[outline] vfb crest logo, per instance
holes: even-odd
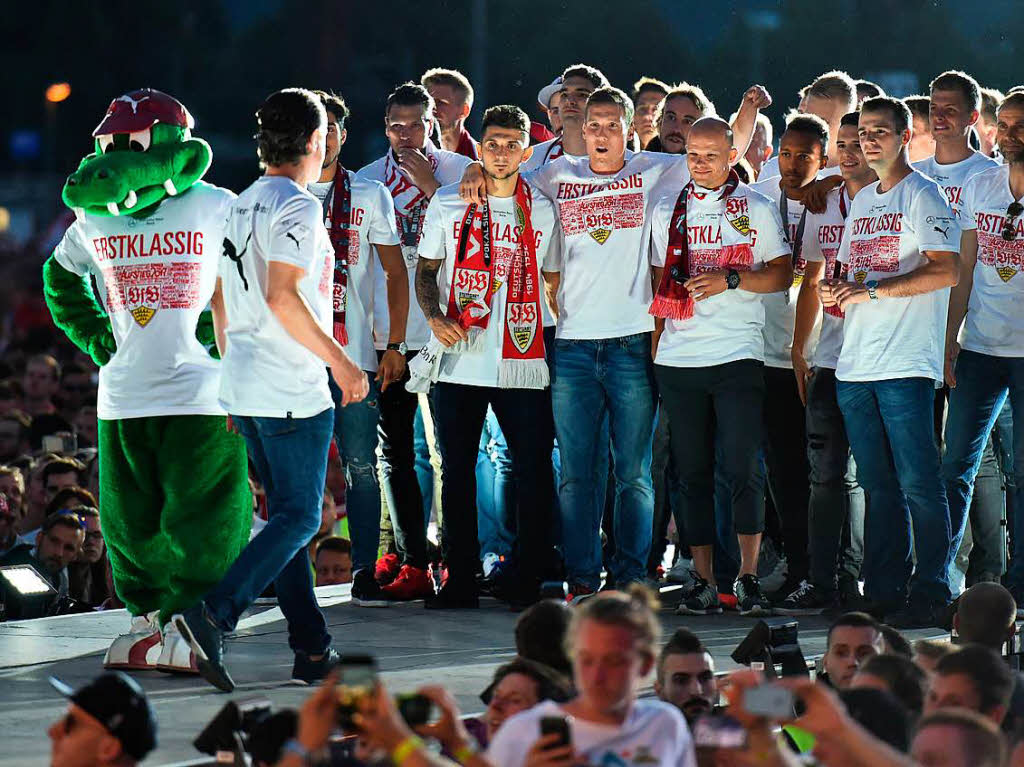
[[[532,303],[508,303],[506,313],[506,321],[510,336],[520,354],[525,354],[532,345],[535,338],[538,324],[537,305]]]

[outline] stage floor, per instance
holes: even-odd
[[[377,608],[356,607],[349,602],[348,586],[317,589],[338,651],[376,653],[385,682],[393,692],[410,691],[425,683],[444,683],[454,694],[465,715],[484,708],[477,695],[487,686],[495,666],[514,657],[514,613],[491,599],[475,611],[426,611],[420,602]],[[0,624],[0,717],[4,733],[0,765],[46,765],[50,759],[46,729],[60,714],[65,704],[46,681],[53,674],[75,688],[100,672],[103,652],[113,637],[125,629],[128,619],[123,611]],[[199,757],[190,742],[229,698],[266,697],[276,706],[297,706],[309,695],[309,688],[289,683],[292,660],[283,619],[277,607],[258,607],[245,617],[227,644],[227,663],[238,687],[230,696],[220,693],[196,677],[174,677],[154,671],[134,674],[155,706],[159,727],[159,747],[145,762],[151,765],[175,764]],[[662,613],[664,637],[684,625],[697,633],[711,650],[719,671],[736,667],[728,656],[756,621],[733,613],[709,617],[677,616],[667,608]],[[800,644],[807,658],[823,653],[828,619],[812,616],[800,618]],[[911,639],[941,636],[937,630],[906,632]],[[670,606],[674,593],[666,590],[662,600]]]

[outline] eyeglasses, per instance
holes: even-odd
[[[1020,202],[1014,201],[1008,206],[1005,217],[1003,229],[1001,235],[1005,241],[1014,241],[1016,230],[1015,221],[1024,211],[1024,206]]]

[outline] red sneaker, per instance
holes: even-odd
[[[581,582],[575,581],[570,584],[566,600],[569,604],[575,604],[595,594],[595,589]]]
[[[391,583],[381,588],[381,593],[388,599],[396,601],[409,601],[433,597],[435,593],[433,581],[428,570],[407,565],[402,565],[398,574]]]
[[[379,558],[376,563],[374,577],[378,584],[383,585],[388,584],[395,580],[399,573],[401,568],[401,561],[398,555],[394,553],[389,553]]]

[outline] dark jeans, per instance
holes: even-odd
[[[809,472],[805,423],[806,413],[797,388],[795,376],[792,369],[764,367],[765,393],[764,414],[768,489],[780,518],[782,543],[788,566],[788,577],[800,581],[806,579],[809,571],[808,534]]]
[[[870,382],[837,382],[837,397],[857,467],[858,479],[870,499],[865,522],[865,554],[863,570],[866,596],[873,601],[896,608],[908,600],[916,606],[931,607],[948,604],[951,598],[948,571],[952,555],[949,510],[939,472],[939,456],[933,429],[934,381],[917,377]],[[911,531],[917,560],[912,584]]]
[[[326,479],[327,457],[334,418],[333,407],[305,419],[233,416],[233,421],[246,441],[249,457],[266,492],[268,515],[267,525],[248,544],[217,586],[203,598],[209,612],[223,632],[233,631],[241,614],[273,581],[280,608],[288,622],[289,644],[293,651],[313,655],[324,653],[331,640],[324,617],[316,601],[308,545],[320,528],[322,499]]]
[[[674,509],[680,503],[678,499],[679,485],[671,459],[670,434],[668,423],[668,413],[662,404],[658,412],[652,447],[652,481],[654,496],[653,533],[651,549],[648,559],[648,574],[653,576],[662,562],[668,543],[667,534],[669,522],[673,515]],[[677,516],[678,549],[686,547],[685,529],[679,527],[680,520]]]
[[[816,368],[808,384],[806,413],[807,457],[810,470],[809,515],[809,538],[810,582],[829,593],[837,587],[837,577],[855,581],[859,580],[863,557],[865,494],[856,479],[856,466],[851,453],[841,412],[837,401],[835,371],[827,368]]]
[[[415,469],[414,424],[418,402],[417,395],[406,390],[405,385],[409,378],[408,368],[402,379],[389,385],[380,395],[378,400],[380,413],[378,428],[382,488],[393,526],[396,548],[403,563],[419,568],[427,567],[426,531],[424,523],[424,503]],[[413,359],[418,352],[411,351],[406,354],[407,361]],[[383,352],[378,352],[378,358],[383,357]]]
[[[380,534],[380,490],[377,473],[377,454],[380,387],[373,372],[369,372],[369,394],[361,401],[341,406],[342,392],[329,374],[329,387],[335,403],[334,420],[334,433],[346,479],[346,510],[352,547],[353,571],[365,568],[373,568],[376,561]]]
[[[759,454],[763,432],[763,400],[764,394],[763,363],[753,360],[740,360],[722,365],[698,368],[655,367],[660,392],[670,420],[671,444],[681,487],[686,535],[690,546],[712,545],[716,538],[715,499],[716,472],[729,489],[734,529],[738,534],[749,535],[761,533],[764,528],[764,500],[755,490],[750,478],[758,472]]]
[[[493,410],[507,442],[517,489],[516,496],[517,564],[525,583],[556,576],[552,514],[552,492],[553,478],[550,449],[553,431],[549,390],[491,388],[439,382],[433,387],[434,409],[445,474],[452,480],[442,485],[443,505],[442,553],[452,578],[473,578],[480,567],[476,502],[476,463],[481,433],[489,404]]]
[[[652,537],[653,493],[651,478],[651,448],[657,405],[650,353],[650,332],[623,337],[597,340],[559,340],[555,341],[554,375],[551,388],[556,432],[561,449],[562,478],[559,495],[563,535],[563,547],[569,579],[597,588],[600,580],[601,560],[600,528],[604,509],[604,487],[595,488],[595,466],[600,466],[609,443],[602,438],[604,422],[609,428],[617,500],[614,523],[615,549],[611,575],[619,586],[644,579]]]
[[[959,355],[956,365],[957,386],[951,390],[945,434],[946,450],[942,463],[942,476],[948,496],[955,552],[962,537],[974,487],[986,442],[1005,402],[1009,397],[1013,421],[1013,444],[1024,444],[1024,358],[1001,358],[963,350]],[[1024,590],[1024,561],[1018,545],[1009,567],[1007,579],[1009,586],[1017,591]],[[1015,452],[1012,473],[1015,510],[1021,508],[1019,495],[1024,479],[1024,449]],[[1024,534],[1024,515],[1015,514],[1013,536],[1016,545]]]

